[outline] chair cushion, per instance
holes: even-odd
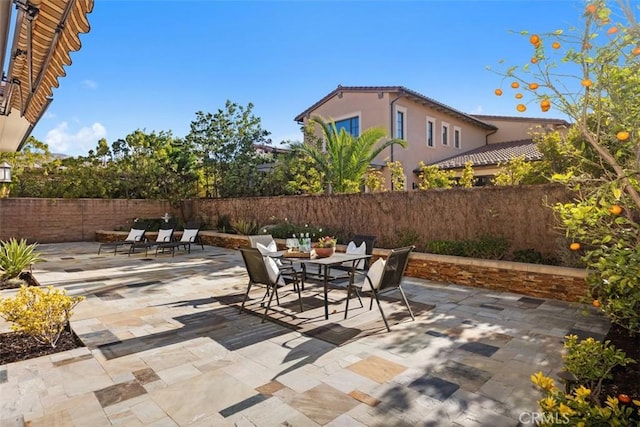
[[[276,242],[273,240],[267,245],[265,245],[261,243],[260,242],[256,243],[256,247],[260,252],[261,254],[265,255],[269,253],[277,252],[277,246]]]
[[[264,244],[260,243],[256,243],[256,247],[261,254],[265,255],[270,253],[277,252],[277,245],[276,243],[273,239],[269,244],[265,246]],[[282,266],[282,263],[280,259],[276,259],[275,261],[277,266]]]
[[[384,270],[386,261],[380,257],[371,265],[367,273],[367,277],[370,279],[372,287],[375,289],[379,288],[382,277]]]
[[[173,230],[171,229],[159,229],[156,241],[159,242],[167,242],[171,241]]]
[[[267,271],[269,275],[270,280],[280,286],[284,286],[285,284],[283,277],[280,274],[279,268],[274,259],[266,255],[264,258]]]
[[[145,230],[139,229],[131,229],[128,235],[125,240],[128,241],[140,241],[145,232]]]
[[[347,246],[346,251],[347,254],[362,254],[362,255],[366,254],[366,243],[362,242],[360,246],[356,246],[356,242],[350,241]],[[356,261],[355,266],[356,269],[363,269],[365,265],[365,260],[364,259]]]
[[[183,232],[181,239],[181,242],[194,242],[197,235],[199,231],[198,229],[185,229]]]

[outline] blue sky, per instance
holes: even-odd
[[[525,64],[533,51],[524,38],[511,32],[525,30],[542,33],[580,24],[584,3],[580,1],[287,1],[121,1],[97,0],[90,16],[91,31],[81,36],[82,49],[71,54],[72,61],[54,94],[54,101],[31,135],[48,143],[52,152],[85,156],[103,136],[110,143],[138,129],[172,132],[178,138],[186,135],[197,111],[212,112],[224,107],[226,99],[245,105],[250,101],[276,146],[283,140],[301,140],[301,135],[294,117],[341,84],[345,86],[401,85],[468,113],[517,116],[514,99],[492,95],[495,88],[501,85],[501,77],[485,69],[488,65],[497,68],[499,59],[507,59],[509,64]]]

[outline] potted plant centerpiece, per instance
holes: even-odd
[[[337,243],[337,239],[332,236],[323,236],[325,237],[320,237],[315,245],[314,249],[316,254],[316,257],[321,258],[329,257],[335,252],[335,248]]]

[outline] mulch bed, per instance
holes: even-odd
[[[613,371],[613,380],[608,382],[603,385],[602,397],[606,400],[606,395],[613,396],[617,396],[622,393],[627,395],[632,399],[640,400],[640,334],[633,336],[629,335],[627,330],[617,325],[613,325],[604,340],[610,340],[612,345],[625,352],[627,357],[633,358],[635,362],[623,367],[616,367]]]
[[[18,288],[25,283],[29,286],[40,286],[40,284],[34,277],[31,272],[25,272],[20,273],[19,277],[14,279],[4,280],[0,279],[0,290],[5,289],[13,289]]]
[[[47,344],[40,344],[27,334],[14,332],[0,333],[0,365],[20,361],[26,360],[42,356],[49,355],[85,346],[82,342],[70,328],[66,327],[59,339],[55,348]]]

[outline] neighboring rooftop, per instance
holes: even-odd
[[[473,114],[471,116],[483,121],[490,121],[495,120],[504,121],[525,122],[529,122],[553,124],[563,126],[569,126],[572,124],[563,119],[553,118],[525,117],[517,116],[485,115]]]
[[[515,157],[524,156],[526,161],[534,161],[541,160],[543,156],[538,150],[535,143],[530,139],[520,140],[486,145],[446,159],[433,163],[441,169],[454,169],[464,167],[467,162],[471,161],[474,166],[483,166],[496,165],[502,162],[507,162]]]

